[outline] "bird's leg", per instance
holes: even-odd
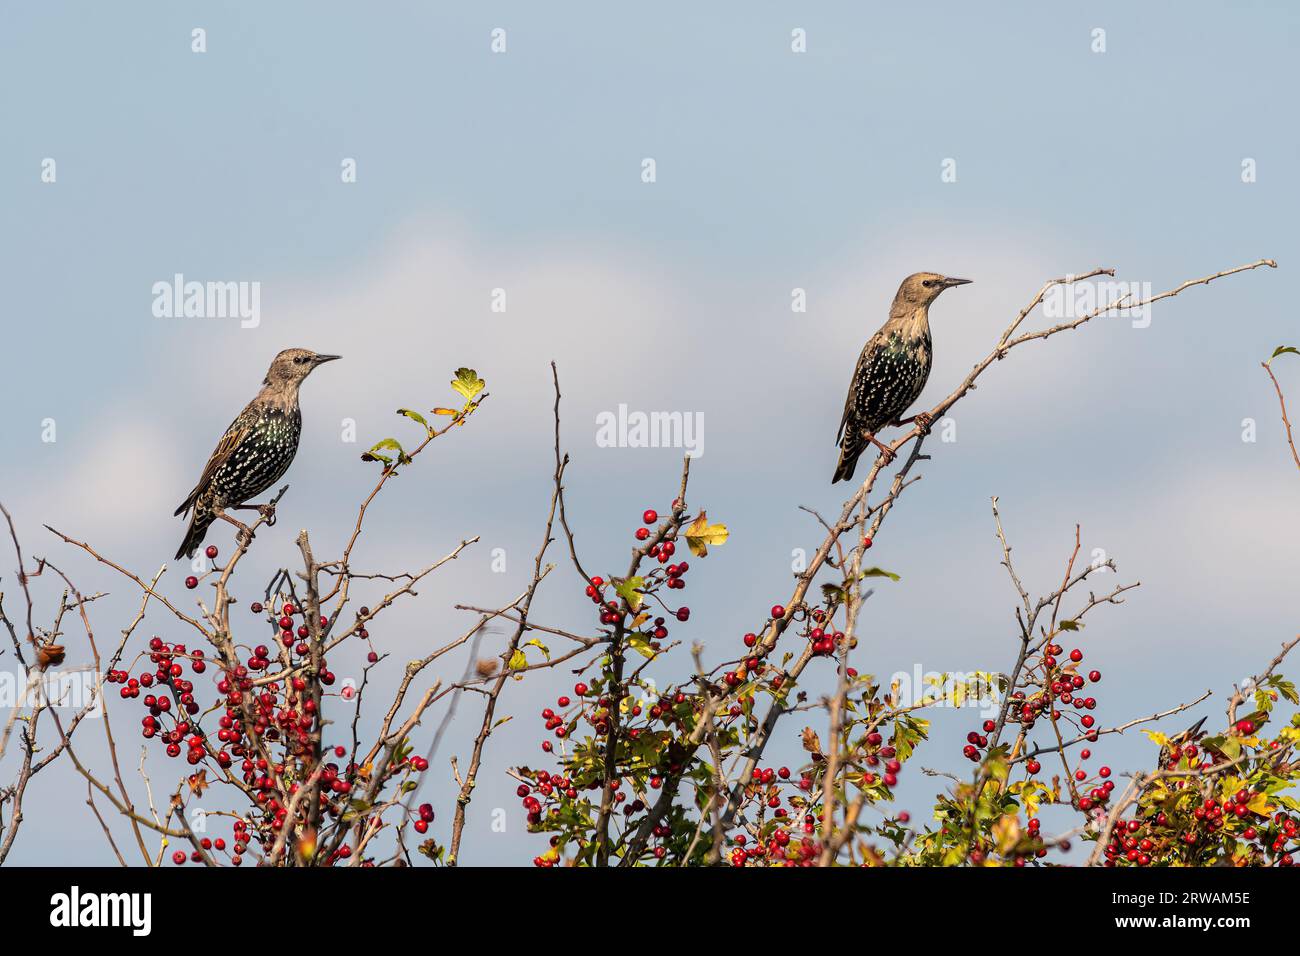
[[[250,504],[236,505],[235,508],[241,510],[254,510],[258,512],[268,527],[274,525],[276,520],[275,503],[267,503],[259,505]]]
[[[254,532],[246,525],[235,518],[229,515],[223,510],[216,512],[216,517],[234,525],[239,531],[240,537],[244,542],[249,543],[254,539]]]
[[[926,435],[929,433],[933,423],[933,417],[927,412],[918,412],[917,414],[908,418],[897,421],[893,424],[900,426],[915,422],[918,426],[921,435]]]
[[[896,456],[895,452],[876,438],[874,434],[868,433],[864,433],[864,437],[877,447],[880,451],[886,466],[890,464]]]

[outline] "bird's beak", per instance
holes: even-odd
[[[317,365],[342,358],[340,355],[327,355],[317,354],[314,359],[314,364]]]
[[[948,288],[966,284],[970,284],[972,280],[960,278],[945,278],[943,281],[944,288]]]

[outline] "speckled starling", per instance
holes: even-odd
[[[302,382],[314,368],[340,356],[318,354],[306,349],[289,349],[279,353],[271,363],[261,390],[229,426],[210,458],[197,484],[175,513],[178,517],[192,511],[188,530],[175,558],[193,557],[213,521],[227,509],[245,506],[245,502],[266,490],[286,472],[296,454],[301,428],[299,389]]]
[[[932,343],[928,319],[928,308],[943,290],[970,282],[923,271],[907,277],[901,284],[891,307],[888,321],[873,335],[862,350],[851,382],[837,439],[841,452],[832,483],[852,478],[858,459],[869,443],[874,444],[891,459],[893,455],[875,436],[882,427],[918,421],[926,428],[930,424],[928,415],[921,413],[906,421],[899,418],[918,398],[926,383],[932,367]]]

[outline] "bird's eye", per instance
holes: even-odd
[[[928,280],[923,280],[922,285],[928,288],[934,286],[934,280],[926,279]]]
[[[303,364],[306,360],[304,356],[299,356],[294,359],[295,364]]]

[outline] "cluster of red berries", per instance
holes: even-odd
[[[791,832],[782,826],[775,827],[765,840],[756,840],[751,844],[746,834],[738,834],[733,838],[734,847],[730,854],[729,859],[733,867],[743,867],[750,862],[789,867],[812,867],[821,851],[821,842],[810,835],[816,830],[815,816],[809,813],[804,816],[802,825],[805,836],[794,842]]]
[[[814,655],[821,656],[830,656],[835,652],[836,648],[843,645],[845,640],[845,633],[835,630],[828,632],[820,627],[815,627],[808,633]]]
[[[171,758],[185,754],[188,764],[197,765],[211,758],[221,770],[239,773],[263,812],[255,838],[268,848],[283,827],[289,810],[279,798],[288,763],[269,761],[247,742],[252,735],[267,743],[281,743],[286,761],[298,758],[313,764],[315,757],[314,735],[319,727],[318,705],[313,685],[330,686],[336,681],[322,659],[319,674],[289,673],[282,679],[255,683],[254,674],[269,670],[277,656],[265,645],[256,646],[246,660],[218,676],[215,686],[224,699],[215,735],[205,734],[195,718],[201,709],[191,682],[184,677],[186,665],[195,674],[204,674],[209,664],[202,651],[154,638],[149,643],[151,669],[132,677],[126,670],[110,670],[105,680],[122,685],[122,698],[140,698],[149,712],[141,721],[144,738],[161,737]],[[325,763],[320,772],[320,810],[335,819],[345,812],[360,770],[353,764]],[[276,614],[255,601],[250,610],[277,624],[279,642],[301,659],[310,653],[310,627],[301,619],[306,611],[286,602]],[[249,823],[237,819],[231,862],[238,866],[250,840]],[[410,754],[385,771],[392,774],[427,771],[428,759]],[[432,818],[432,807],[422,806],[414,828],[423,834]],[[198,850],[190,854],[178,851],[172,855],[175,863],[203,859]],[[203,850],[225,850],[225,840],[202,839]],[[345,844],[333,852],[330,862],[349,857],[352,850]],[[286,791],[291,798],[301,786],[293,782]],[[334,756],[345,757],[347,748],[336,746]],[[330,624],[323,616],[319,621],[322,631]]]
[[[1089,683],[1099,683],[1102,677],[1101,672],[1094,669],[1085,677],[1077,672],[1076,667],[1083,659],[1082,649],[1074,648],[1068,654],[1069,664],[1063,666],[1058,658],[1065,652],[1060,644],[1048,643],[1037,668],[1045,689],[1029,696],[1019,689],[1013,692],[1006,711],[1006,721],[1019,724],[1022,731],[1027,732],[1033,729],[1037,720],[1046,712],[1054,723],[1068,717],[1074,719],[1063,707],[1075,711],[1091,711],[1097,707],[1096,697],[1076,694]],[[984,720],[981,732],[973,731],[967,735],[963,755],[973,761],[978,761],[990,742],[987,736],[996,729],[996,721]],[[1095,742],[1099,736],[1093,715],[1085,712],[1077,716],[1077,722],[1088,741]],[[1041,763],[1031,757],[1025,764],[1030,775],[1040,772]],[[1086,774],[1081,778],[1076,771],[1076,780],[1087,779]]]
[[[201,650],[188,651],[183,644],[168,644],[155,635],[149,643],[149,660],[155,669],[142,671],[138,677],[132,677],[126,670],[109,670],[105,676],[106,682],[121,684],[120,696],[124,699],[141,699],[148,713],[141,721],[143,738],[150,739],[161,735],[168,756],[175,758],[182,754],[182,742],[187,744],[187,760],[192,765],[201,762],[209,752],[208,742],[196,725],[189,722],[200,710],[192,682],[184,677],[184,662],[188,663],[193,674],[205,673],[207,662]],[[222,747],[213,756],[223,768],[231,765],[231,755]],[[169,715],[173,721],[172,727],[166,730],[163,718]]]
[[[559,710],[548,707],[542,710],[541,717],[548,732],[553,732],[556,738],[563,739],[569,735],[580,718],[590,725],[597,736],[603,737],[608,733],[612,707],[618,706],[609,694],[592,695],[587,683],[579,682],[574,685],[574,694],[578,699],[576,706],[568,695],[562,695],[557,698],[556,706]],[[633,703],[627,712],[634,718],[641,716],[643,709],[639,703]],[[550,740],[543,740],[542,745],[543,752],[553,752],[553,745]],[[640,728],[628,728],[627,733],[632,740],[640,735]],[[575,716],[566,718],[566,710]]]

